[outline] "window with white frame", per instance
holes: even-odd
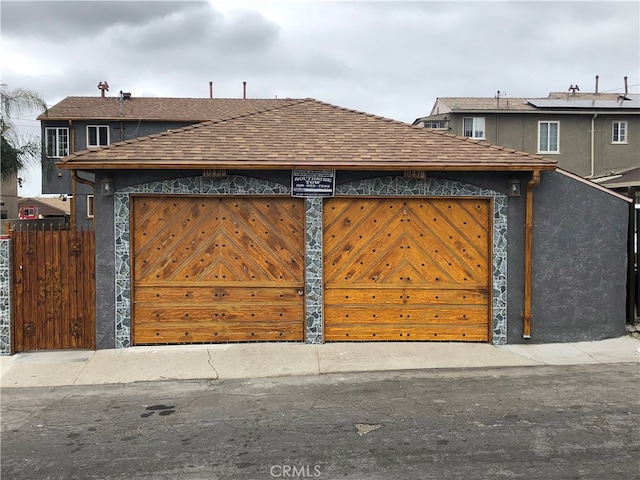
[[[87,195],[86,202],[86,217],[89,218],[94,218],[94,195]]]
[[[614,121],[612,124],[612,143],[627,143],[627,121]]]
[[[69,130],[65,127],[47,127],[45,130],[45,144],[46,152],[48,157],[59,158],[69,155]]]
[[[87,128],[87,146],[88,148],[104,146],[109,144],[109,127],[105,125],[88,125]]]
[[[485,117],[463,117],[463,135],[470,138],[483,139],[485,138]]]
[[[444,122],[438,121],[424,121],[424,127],[427,128],[436,129],[440,129],[444,128],[443,123]]]
[[[559,153],[559,121],[540,121],[538,124],[538,153]]]

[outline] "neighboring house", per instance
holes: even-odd
[[[640,209],[640,166],[614,174],[601,177],[595,180],[599,184],[635,199],[636,209]]]
[[[230,116],[247,114],[259,109],[283,104],[284,100],[266,99],[171,98],[139,98],[122,92],[116,97],[67,97],[39,116],[46,155],[57,160],[84,149],[93,149],[210,120],[216,120]],[[79,226],[93,225],[93,203],[94,199],[93,176],[92,172],[76,171],[74,176],[70,172],[57,169],[53,172],[42,171],[42,194],[68,194],[76,208],[72,210],[72,222]]]
[[[1,180],[0,189],[0,219],[15,219],[18,215],[18,181],[16,175],[8,178]],[[4,226],[3,229],[2,234],[4,230]]]
[[[17,219],[10,222],[13,228],[35,230],[66,229],[69,227],[70,215],[70,203],[65,195],[57,197],[22,197],[18,199],[18,212]]]
[[[78,151],[60,159],[59,169],[95,176],[96,252],[96,332],[98,349],[135,345],[257,341],[293,341],[311,343],[339,341],[472,341],[499,344],[510,343],[597,340],[626,333],[627,232],[628,198],[558,169],[555,158],[521,152],[477,140],[420,127],[308,99],[230,102],[237,109],[222,112],[215,100],[192,101],[191,118],[196,105],[209,104],[213,110],[198,119],[219,115],[214,120],[133,139],[149,118],[168,117],[151,108],[143,115],[137,105],[174,105],[179,99],[67,100],[112,109],[103,116],[80,114],[71,123],[79,134],[105,122],[112,143],[122,127],[124,142]],[[42,128],[69,128],[61,118],[60,125]]]
[[[65,196],[52,198],[50,197],[22,197],[18,199],[19,217],[24,218],[70,218],[70,203]]]
[[[437,98],[429,116],[417,118],[413,124],[436,129],[521,151],[543,155],[558,162],[559,167],[585,178],[592,179],[618,173],[640,166],[640,95],[628,93],[579,93],[574,86],[569,92],[553,92],[543,98],[512,98],[499,95],[479,98],[455,97]]]

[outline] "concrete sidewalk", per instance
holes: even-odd
[[[487,344],[437,343],[337,343],[318,345],[309,345],[294,343],[264,343],[143,347],[89,351],[32,352],[0,357],[1,388],[23,387],[102,384],[185,379],[220,379],[268,377],[292,375],[316,375],[329,373],[421,369],[593,364],[600,363],[640,362],[640,341],[630,336],[593,342],[493,346]]]

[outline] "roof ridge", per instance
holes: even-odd
[[[409,123],[383,116],[366,112],[359,110],[349,108],[336,105],[326,102],[311,98],[307,99],[319,104],[331,107],[335,109],[340,110],[347,112],[355,113],[381,120],[391,123],[399,124],[404,126],[408,126],[412,127],[413,125]]]
[[[279,105],[267,106],[250,111],[239,114],[234,115],[224,118],[214,120],[210,120],[202,123],[215,124],[224,122],[236,119],[243,118],[270,111],[277,110],[289,107],[295,105],[303,103],[309,100],[314,100],[309,98],[303,99],[282,99],[291,102],[284,105]]]

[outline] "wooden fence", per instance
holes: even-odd
[[[10,232],[12,248],[12,302],[13,306],[12,353],[29,350],[84,349],[95,349],[95,236],[93,231],[45,230],[21,230],[17,227]]]

